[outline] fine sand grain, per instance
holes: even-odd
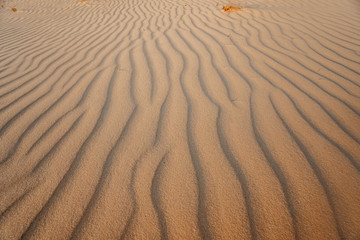
[[[218,0],[4,0],[0,14],[0,239],[209,239],[279,240],[283,239],[330,240],[335,239],[360,240],[360,2],[356,0],[248,0],[241,2]]]

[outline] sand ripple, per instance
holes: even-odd
[[[243,2],[196,0],[134,0],[74,1],[36,0],[32,1],[6,0],[0,15],[0,239],[275,239],[360,239],[360,26],[359,3],[353,0],[339,1],[310,0],[276,1],[251,0]],[[231,4],[237,11],[224,12],[221,7]]]

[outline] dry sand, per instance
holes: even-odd
[[[236,2],[223,0],[4,0],[0,14],[0,239],[250,239],[259,240],[302,239],[317,240],[343,239],[360,240],[360,2],[356,0],[251,0]],[[233,6],[228,13],[223,11],[224,6]]]

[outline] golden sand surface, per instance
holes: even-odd
[[[183,239],[306,240],[360,240],[360,1],[354,0],[139,0],[2,0],[0,18],[0,239]]]

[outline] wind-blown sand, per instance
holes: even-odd
[[[5,0],[0,14],[0,239],[262,239],[266,240],[293,239],[360,239],[360,3],[356,0],[259,0],[240,2],[205,0]],[[235,7],[244,7],[237,11],[224,12],[222,8],[231,4]]]

